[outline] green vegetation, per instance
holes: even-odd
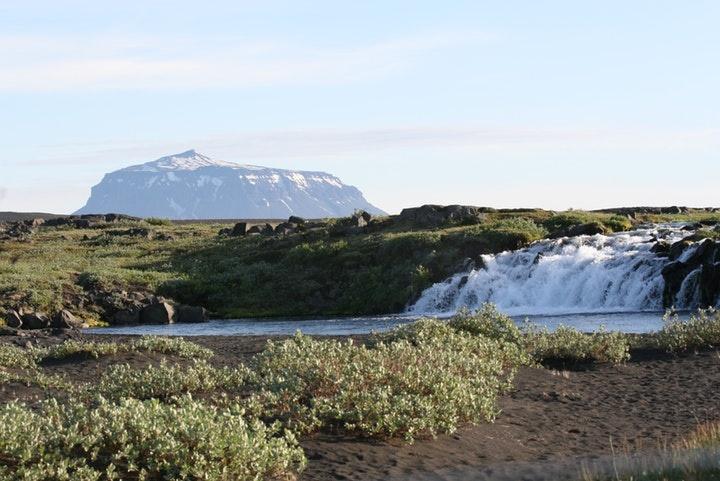
[[[11,403],[0,408],[0,478],[42,481],[51,479],[79,481],[125,479],[156,480],[205,480],[210,481],[270,479],[290,479],[305,466],[303,451],[291,433],[283,433],[258,421],[247,420],[241,407],[216,408],[186,396],[177,399],[174,404],[164,404],[155,399],[146,401],[127,399],[114,403],[103,400],[92,406],[69,404],[63,405],[54,400],[46,402],[36,411],[21,404]]]
[[[125,398],[131,398],[143,400],[154,398],[164,400],[187,393],[208,392],[219,390],[236,392],[243,387],[250,374],[249,370],[243,366],[236,368],[216,368],[203,361],[196,361],[188,366],[168,364],[164,358],[158,366],[150,366],[140,370],[132,368],[128,365],[119,365],[113,366],[103,374],[97,386],[90,386],[91,395],[100,395],[107,399],[118,400]]]
[[[144,351],[172,355],[183,358],[194,359],[210,359],[214,354],[211,350],[185,340],[181,338],[174,338],[150,336],[144,336],[139,339],[123,343],[113,342],[100,342],[68,340],[60,344],[45,348],[31,351],[37,359],[43,361],[53,359],[78,358],[97,358],[125,352]]]
[[[207,223],[175,224],[158,219],[102,225],[87,229],[39,227],[29,242],[7,241],[0,242],[0,311],[22,307],[50,313],[66,308],[90,323],[106,320],[106,310],[122,292],[148,292],[167,296],[185,304],[206,306],[217,318],[292,315],[351,315],[396,312],[402,309],[432,283],[440,281],[482,255],[525,246],[532,242],[582,224],[598,224],[608,233],[632,228],[629,218],[609,214],[572,211],[557,213],[541,210],[488,211],[481,222],[470,225],[449,225],[432,229],[422,229],[383,219],[365,229],[349,230],[340,221],[332,220],[315,228],[285,236],[222,237],[216,233],[229,225]],[[678,220],[703,221],[720,220],[720,214],[694,212],[681,215],[637,215],[637,222]],[[121,234],[119,227],[140,227],[149,231],[148,235]]]
[[[172,221],[168,219],[155,217],[151,217],[143,219],[145,222],[153,226],[170,226],[172,225]]]
[[[503,342],[455,332],[449,328],[444,332],[435,331],[430,335],[419,334],[413,343],[403,340],[388,343],[380,342],[371,348],[347,342],[314,340],[299,334],[292,340],[270,344],[253,365],[257,375],[257,392],[250,400],[257,414],[281,420],[292,429],[302,433],[323,429],[340,429],[366,436],[383,438],[401,436],[408,440],[441,432],[453,432],[460,424],[493,420],[498,412],[496,404],[497,396],[509,388],[517,365],[506,356]]]
[[[618,332],[608,332],[602,331],[591,333],[584,333],[572,328],[561,326],[552,332],[530,326],[524,332],[524,341],[531,357],[539,362],[566,362],[573,363],[596,362],[608,362],[618,364],[623,363],[630,359],[630,341],[628,335]]]
[[[658,346],[666,351],[678,353],[687,351],[720,347],[720,311],[712,309],[699,310],[686,321],[680,320],[677,314],[666,314],[665,319],[665,325],[655,336]]]
[[[46,400],[29,405],[13,402],[0,408],[0,480],[14,472],[29,480],[62,479],[99,480],[124,479],[170,480],[293,479],[306,463],[296,437],[319,431],[341,432],[362,437],[415,439],[454,431],[463,424],[493,421],[498,414],[498,396],[510,389],[516,372],[521,366],[560,361],[571,364],[593,362],[624,363],[628,358],[631,335],[600,331],[589,335],[564,327],[551,332],[530,327],[521,328],[490,304],[475,312],[462,312],[450,320],[423,319],[374,336],[362,345],[349,341],[317,340],[300,334],[281,342],[272,342],[246,366],[218,367],[206,362],[213,352],[181,339],[146,337],[122,343],[77,342],[72,340],[47,348],[22,348],[0,343],[0,383],[27,383],[45,388]],[[685,323],[671,317],[663,331],[644,340],[649,345],[676,352],[715,347],[720,329],[720,315],[713,311],[701,311]],[[80,357],[86,359],[152,351],[166,356],[158,362],[148,358],[146,366],[112,365],[94,382],[76,383],[48,374],[42,361]],[[685,475],[707,471],[690,469],[687,460],[703,449],[716,449],[720,430],[715,424],[702,427],[667,457],[661,470],[645,470],[643,476],[626,479],[712,479]]]

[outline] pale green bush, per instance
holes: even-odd
[[[453,432],[461,423],[491,421],[498,413],[496,397],[510,387],[516,365],[508,359],[501,342],[457,332],[441,324],[433,326],[426,322],[427,330],[419,329],[413,343],[403,339],[388,343],[380,342],[371,348],[347,342],[313,340],[300,334],[288,341],[272,343],[256,358],[257,390],[248,403],[259,414],[284,421],[290,428],[303,433],[325,428],[339,428],[366,436],[381,437],[403,436],[410,441],[417,437],[444,432]]]
[[[494,304],[488,303],[484,303],[481,308],[473,312],[466,310],[461,310],[452,318],[448,321],[448,325],[457,330],[467,332],[473,335],[487,337],[494,339],[517,344],[522,344],[522,333],[512,318],[500,312]]]
[[[78,404],[61,405],[53,400],[46,402],[36,411],[16,402],[0,407],[0,479],[21,479],[25,481],[68,480],[195,480],[211,481],[281,479],[292,479],[305,466],[305,459],[295,437],[289,432],[280,433],[279,426],[269,427],[257,420],[248,421],[242,409],[236,406],[221,409],[203,404],[186,395],[174,404],[163,404],[157,400],[143,401],[127,399],[115,404],[101,399],[93,408]]]
[[[60,344],[44,348],[34,350],[34,355],[38,360],[61,359],[77,356],[95,358],[127,352],[141,351],[154,352],[192,359],[209,359],[214,355],[213,351],[181,338],[176,338],[149,336],[144,336],[138,339],[127,342],[103,342],[68,340]]]
[[[35,359],[28,350],[9,344],[0,344],[0,367],[21,368],[32,368],[36,367]]]
[[[584,333],[573,328],[561,326],[552,332],[532,326],[526,326],[524,330],[524,340],[526,348],[531,357],[538,362],[549,361],[586,362],[600,362],[623,363],[629,359],[630,344],[628,336],[619,332],[606,332],[602,330],[592,333]]]
[[[713,309],[701,310],[691,316],[689,320],[683,321],[675,314],[667,313],[664,318],[665,325],[655,336],[659,347],[670,352],[682,352],[697,349],[720,348],[720,311]]]
[[[115,400],[124,398],[147,399],[154,398],[165,399],[187,393],[202,392],[207,392],[219,389],[233,391],[237,391],[243,386],[250,375],[250,371],[246,367],[232,368],[227,367],[219,368],[214,367],[204,361],[199,360],[189,366],[171,365],[163,360],[158,366],[150,366],[142,370],[134,369],[127,365],[121,365],[113,366],[103,374],[98,385],[89,387],[91,394],[98,394],[108,399]]]

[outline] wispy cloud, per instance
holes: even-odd
[[[387,75],[405,69],[421,60],[421,53],[449,47],[486,41],[491,38],[487,34],[469,33],[438,33],[354,46],[336,47],[298,44],[290,42],[268,42],[233,37],[197,38],[108,35],[47,37],[43,36],[0,36],[0,91],[50,91],[88,89],[174,89],[239,88],[274,85],[323,85],[350,82]]]
[[[545,151],[564,151],[576,149],[580,152],[603,151],[621,151],[626,153],[634,151],[655,152],[676,149],[686,152],[713,151],[720,148],[720,129],[708,129],[684,131],[672,131],[645,129],[573,129],[547,128],[447,126],[399,126],[373,129],[317,129],[234,133],[176,141],[170,140],[144,143],[130,140],[83,144],[51,145],[43,147],[44,151],[55,152],[53,156],[15,162],[24,165],[72,165],[119,166],[136,161],[150,160],[160,156],[193,148],[232,161],[255,163],[274,163],[297,159],[312,159],[325,158],[338,159],[362,156],[376,152],[396,151],[411,154],[431,150],[464,155],[491,153],[501,151],[532,155]]]

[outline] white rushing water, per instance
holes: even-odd
[[[454,276],[425,290],[419,300],[407,309],[408,313],[432,315],[452,314],[462,307],[473,309],[486,302],[493,302],[501,310],[511,315],[564,314],[575,313],[659,311],[663,309],[662,301],[664,282],[661,272],[668,260],[650,251],[658,239],[674,242],[689,234],[677,226],[657,225],[630,232],[612,235],[583,236],[539,241],[524,249],[482,256],[483,266]],[[682,294],[692,304],[693,292]]]

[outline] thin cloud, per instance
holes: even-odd
[[[531,152],[536,153],[546,150],[575,149],[582,151],[608,150],[639,151],[660,151],[668,149],[681,149],[686,152],[720,149],[720,129],[689,131],[578,129],[488,128],[460,126],[450,127],[410,126],[355,130],[325,129],[234,133],[177,141],[170,140],[144,143],[125,141],[86,144],[48,145],[45,150],[57,152],[52,157],[14,162],[19,165],[74,165],[121,166],[136,161],[145,161],[168,154],[194,148],[231,161],[254,163],[270,163],[292,159],[357,157],[373,153],[390,151],[415,152],[431,149],[441,149],[446,152],[481,153],[501,151]]]
[[[54,91],[88,89],[103,90],[126,89],[165,89],[242,88],[273,85],[327,85],[380,77],[402,70],[421,60],[421,52],[486,41],[493,37],[472,33],[435,34],[389,40],[373,44],[333,48],[287,43],[255,41],[239,38],[207,38],[199,39],[156,37],[128,37],[104,35],[89,37],[0,36],[0,63],[5,66],[0,72],[0,91]]]

